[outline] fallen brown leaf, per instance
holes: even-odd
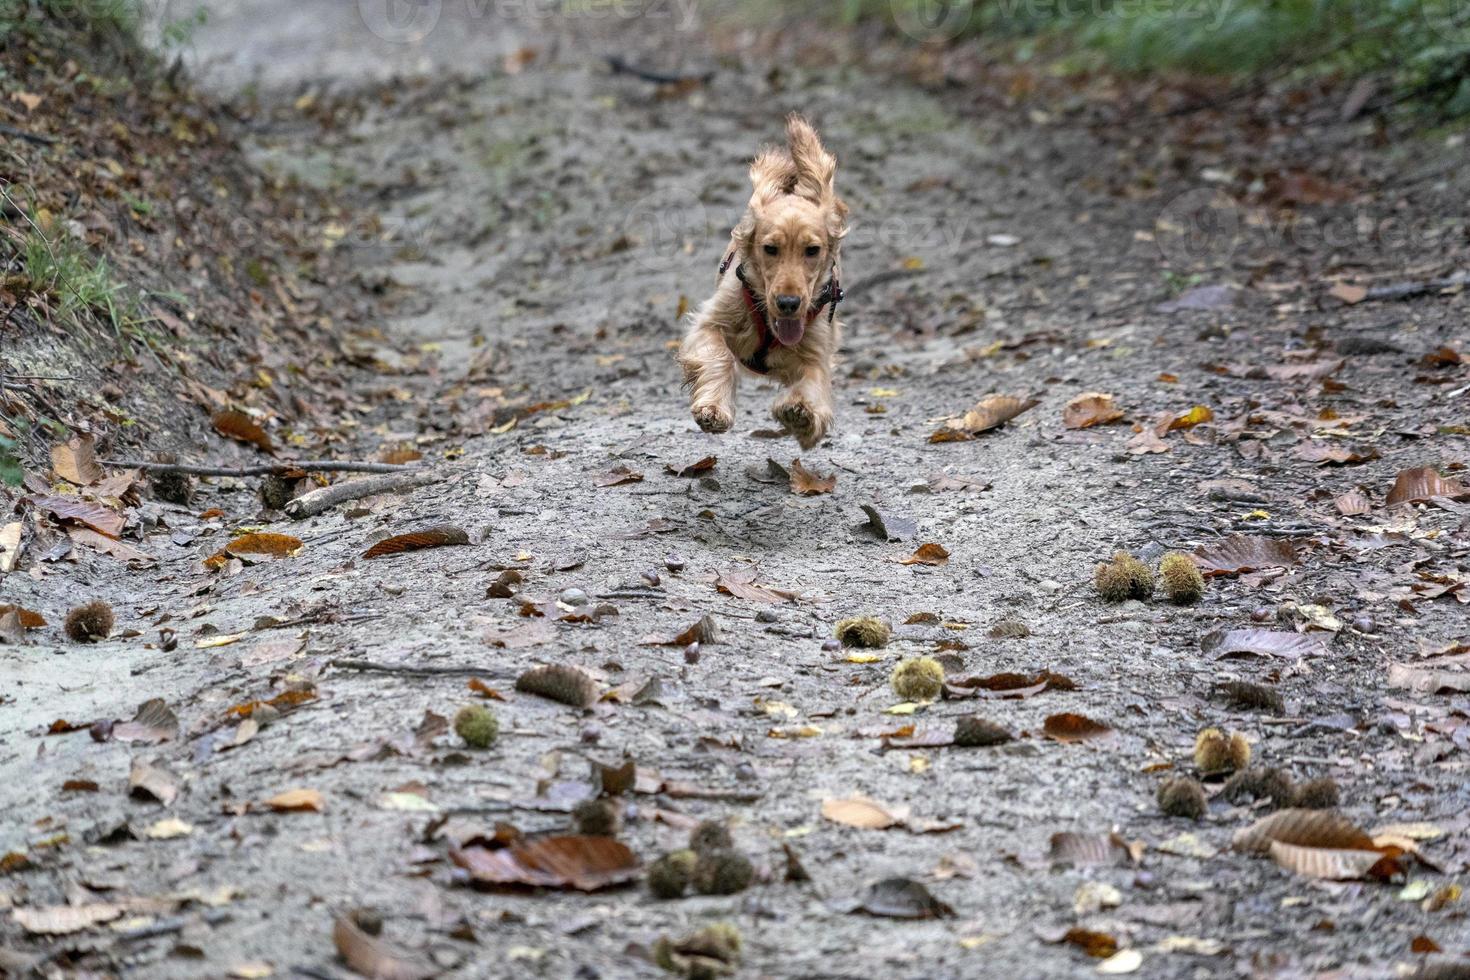
[[[324,797],[319,790],[307,788],[297,788],[282,792],[266,800],[265,805],[276,812],[322,812],[325,808]]]
[[[1043,725],[1043,735],[1059,742],[1072,743],[1111,737],[1116,733],[1110,726],[1077,713],[1060,713],[1047,716]]]
[[[793,460],[790,467],[790,487],[793,493],[809,496],[830,493],[835,487],[837,480],[835,474],[821,476],[810,471],[804,467],[799,458]]]
[[[637,858],[625,844],[608,836],[565,835],[520,842],[494,851],[478,846],[450,849],[449,855],[454,864],[466,870],[476,883],[492,885],[522,885],[534,887],[567,888],[588,892],[626,883],[636,878],[642,870]]]
[[[54,446],[51,451],[52,468],[59,477],[79,486],[87,486],[101,480],[105,474],[96,461],[93,437],[89,435],[73,437],[67,444]]]
[[[122,515],[98,503],[62,496],[25,497],[22,502],[28,502],[37,509],[47,511],[61,521],[81,524],[109,538],[116,539],[120,537],[126,521]]]
[[[268,434],[246,413],[236,410],[224,410],[214,414],[211,421],[215,430],[222,435],[240,442],[253,445],[268,453],[274,452],[274,447]]]
[[[353,972],[373,980],[424,980],[437,974],[437,969],[413,962],[407,954],[397,950],[382,939],[364,932],[348,915],[339,914],[334,917],[333,941],[338,953]]]
[[[969,440],[975,436],[999,427],[1038,404],[1039,400],[1032,398],[1024,399],[1008,395],[992,394],[983,398],[970,410],[960,417],[948,420],[945,425],[930,436],[929,442],[938,443]]]
[[[1125,412],[1114,404],[1114,395],[1100,392],[1088,392],[1071,399],[1063,409],[1063,423],[1066,428],[1081,429],[1114,423],[1123,419]]]
[[[950,556],[949,552],[938,543],[924,543],[909,557],[901,560],[900,564],[909,565],[920,564],[934,566],[946,565]]]
[[[390,537],[378,542],[362,554],[363,559],[371,559],[423,549],[453,545],[466,545],[470,543],[467,533],[456,525],[442,524],[415,531]]]
[[[1395,482],[1386,499],[1386,504],[1390,506],[1402,503],[1424,503],[1435,497],[1458,499],[1470,495],[1470,490],[1457,480],[1445,479],[1431,467],[1404,469],[1397,474]]]
[[[824,800],[820,813],[825,819],[850,826],[866,829],[884,829],[905,824],[907,817],[907,811],[894,812],[878,802],[862,796]]]
[[[1227,576],[1274,567],[1288,567],[1299,562],[1298,550],[1290,541],[1277,538],[1254,537],[1236,534],[1199,547],[1193,552],[1205,577]]]

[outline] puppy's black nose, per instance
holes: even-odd
[[[790,316],[795,314],[798,310],[801,304],[801,300],[799,296],[787,295],[778,295],[776,298],[777,311],[783,315]]]

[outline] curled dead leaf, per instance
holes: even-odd
[[[895,812],[874,800],[860,796],[825,800],[820,811],[825,819],[850,826],[866,829],[884,829],[903,825],[907,818],[906,812]]]
[[[1274,567],[1288,567],[1300,561],[1296,546],[1288,540],[1235,534],[1198,548],[1193,552],[1205,577],[1227,576]]]
[[[206,559],[203,563],[208,567],[217,569],[224,566],[231,555],[253,555],[277,558],[296,557],[304,548],[304,543],[299,539],[290,535],[266,532],[252,532],[233,539],[223,549]]]
[[[1371,502],[1363,493],[1356,491],[1350,491],[1335,498],[1334,503],[1339,513],[1345,516],[1360,516],[1371,512],[1372,506]]]
[[[33,611],[16,605],[0,604],[0,616],[14,613],[20,626],[24,629],[37,629],[45,627],[47,623],[43,616]]]
[[[1387,505],[1391,506],[1402,503],[1424,503],[1436,497],[1459,499],[1470,494],[1470,490],[1457,480],[1446,479],[1430,466],[1403,470],[1399,472],[1386,500]]]
[[[1063,410],[1063,425],[1071,429],[1083,429],[1099,425],[1111,424],[1122,420],[1125,412],[1114,404],[1114,395],[1100,392],[1087,392],[1070,400]]]
[[[1088,833],[1064,831],[1051,834],[1049,841],[1049,858],[1053,863],[1081,867],[1095,867],[1118,866],[1136,862],[1137,856],[1124,839],[1116,833]]]
[[[1008,395],[993,394],[984,397],[970,410],[960,417],[948,420],[945,425],[930,436],[929,442],[938,443],[969,440],[975,436],[999,427],[1038,404],[1039,400],[1032,398],[1025,399]]]
[[[936,898],[923,884],[908,878],[894,877],[874,882],[850,911],[879,917],[920,920],[924,919],[953,917],[954,912],[952,907]]]
[[[1331,811],[1290,808],[1275,812],[1236,832],[1232,844],[1235,850],[1250,853],[1267,854],[1273,841],[1312,848],[1372,850],[1374,845],[1370,836],[1345,817]]]
[[[1195,405],[1184,412],[1169,418],[1162,426],[1162,431],[1158,431],[1159,435],[1173,431],[1192,428],[1197,425],[1211,421],[1215,418],[1213,410],[1203,405]]]
[[[395,949],[385,941],[364,931],[346,913],[334,916],[333,941],[337,951],[350,970],[372,980],[424,980],[437,974],[437,970],[425,965],[414,963],[408,955]]]
[[[307,788],[296,788],[279,793],[265,801],[265,805],[276,812],[322,812],[325,808],[324,797],[319,790]]]
[[[275,451],[268,433],[246,413],[236,410],[223,410],[214,414],[211,421],[215,430],[222,435],[240,442],[253,445],[268,453]]]
[[[1372,849],[1345,849],[1314,847],[1291,844],[1279,840],[1269,842],[1269,854],[1281,866],[1295,873],[1309,877],[1337,881],[1370,878],[1385,880],[1401,872],[1396,855]]]
[[[1107,738],[1117,734],[1110,726],[1077,713],[1060,713],[1047,716],[1043,725],[1043,735],[1058,742],[1071,743]]]
[[[466,870],[475,883],[490,885],[522,885],[534,887],[567,888],[588,892],[625,883],[636,878],[642,870],[637,858],[625,844],[611,837],[579,835],[564,835],[519,842],[509,847],[493,850],[477,846],[450,849],[449,855],[454,864]]]
[[[837,481],[835,473],[823,476],[812,472],[805,467],[799,458],[792,460],[790,468],[790,488],[793,493],[809,496],[830,493],[835,487]]]
[[[901,560],[900,564],[909,565],[921,564],[932,566],[938,566],[946,564],[950,557],[950,553],[939,544],[930,542],[923,544],[909,557]]]
[[[469,544],[468,534],[456,525],[444,524],[429,527],[416,531],[390,537],[378,542],[362,554],[363,559],[371,559],[418,550],[444,546]]]
[[[1252,628],[1232,630],[1218,630],[1205,635],[1201,640],[1201,650],[1216,659],[1246,656],[1279,657],[1292,660],[1326,655],[1327,642],[1319,636]]]
[[[97,462],[94,449],[94,441],[91,434],[72,438],[65,444],[52,447],[51,451],[52,467],[57,476],[79,486],[87,486],[102,480],[105,474]]]

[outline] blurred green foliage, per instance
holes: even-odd
[[[1180,70],[1219,75],[1248,76],[1335,71],[1351,75],[1379,74],[1387,78],[1404,98],[1451,116],[1470,114],[1470,0],[843,0],[843,17],[849,22],[879,19],[917,40],[966,36],[1028,43],[1037,39],[1062,42],[1097,54],[1116,69],[1138,73]]]

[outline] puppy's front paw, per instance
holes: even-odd
[[[706,432],[718,434],[728,432],[734,422],[730,413],[715,406],[701,406],[693,409],[693,417],[700,428]]]
[[[826,433],[826,423],[805,402],[797,401],[777,405],[773,410],[773,417],[791,434],[796,438],[803,449],[809,450],[818,444]]]

